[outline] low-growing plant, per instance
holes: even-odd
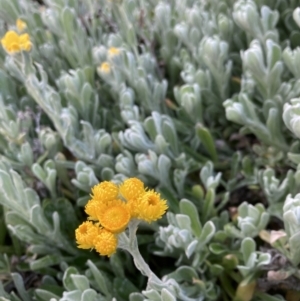
[[[299,0],[150,0],[0,0],[0,301],[147,301],[218,301],[274,301],[299,299],[300,195],[300,14]]]

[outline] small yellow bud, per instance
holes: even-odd
[[[120,50],[119,48],[111,47],[110,49],[109,47],[108,54],[109,58],[113,58],[111,57],[116,56],[120,54]]]
[[[100,69],[99,67],[100,72],[106,73],[106,74],[110,73],[111,69],[111,65],[107,62],[105,62],[101,64]]]
[[[22,32],[27,26],[25,22],[20,19],[17,19],[16,24],[16,26],[19,32]]]

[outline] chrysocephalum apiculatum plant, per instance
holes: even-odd
[[[211,300],[258,301],[298,300],[300,292],[300,218],[300,3],[295,0],[96,0],[0,0],[0,301],[144,301],[207,301]]]

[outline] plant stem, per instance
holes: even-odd
[[[163,283],[162,282],[152,271],[149,266],[141,255],[139,250],[138,245],[136,234],[137,227],[140,221],[136,221],[129,225],[129,237],[127,236],[125,232],[121,233],[119,236],[119,247],[126,250],[132,255],[136,268],[140,270],[141,273],[145,276],[154,280],[159,283]]]

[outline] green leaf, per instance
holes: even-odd
[[[74,207],[70,201],[64,198],[59,198],[54,202],[48,199],[43,202],[43,207],[45,215],[50,223],[52,220],[52,216],[55,211],[58,212],[61,221],[60,226],[61,231],[66,234],[73,239],[75,234],[75,230],[79,222],[76,216],[75,212]]]
[[[110,181],[112,180],[114,176],[114,171],[110,168],[107,167],[103,168],[101,172],[101,176],[103,180]]]
[[[144,291],[143,294],[144,295],[149,299],[147,300],[156,301],[161,301],[161,298],[159,294],[156,290],[152,289],[146,291]]]
[[[68,39],[68,41],[71,45],[72,43],[72,39],[73,35],[72,34],[74,30],[74,17],[72,12],[70,8],[69,7],[65,7],[62,12],[62,20],[64,31]]]
[[[125,277],[124,269],[123,264],[118,253],[114,253],[109,259],[112,269],[116,277],[117,276],[123,278]],[[140,242],[139,239],[138,237],[138,242]],[[153,242],[153,238],[152,236],[152,240]]]
[[[73,274],[71,277],[76,288],[83,292],[87,289],[89,289],[90,288],[89,281],[86,276],[81,275],[77,275]]]
[[[31,167],[33,163],[33,154],[32,149],[29,143],[27,142],[21,145],[21,151],[19,155],[20,161],[22,162],[29,167]]]
[[[72,291],[76,290],[76,286],[74,285],[73,280],[71,276],[73,274],[78,274],[78,272],[76,268],[74,267],[68,267],[64,274],[63,278],[63,282],[64,286],[68,291]]]
[[[279,141],[282,146],[282,149],[284,149],[288,150],[285,141],[284,137],[282,135],[282,124],[278,121],[282,119],[281,118],[280,114],[276,108],[270,108],[269,111],[267,122],[267,126],[271,134],[273,139]]]
[[[298,232],[292,236],[289,240],[290,252],[291,256],[291,260],[294,266],[297,267],[300,262],[300,251],[299,253],[300,247],[300,232]]]
[[[129,295],[134,292],[139,291],[139,289],[133,285],[131,281],[130,281],[126,278],[122,278],[118,277],[116,278],[115,278],[113,283],[114,287],[114,290],[116,290],[119,296],[124,299],[127,300],[129,299]]]
[[[98,299],[96,299],[97,295],[96,291],[93,290],[93,289],[89,289],[85,290],[82,294],[81,301],[94,301]]]
[[[100,271],[94,264],[91,260],[88,260],[87,263],[92,273],[95,280],[95,282],[97,285],[97,289],[108,297],[112,296],[111,295],[107,287],[105,279],[103,275]]]
[[[14,186],[13,188],[11,177],[5,172],[1,170],[0,171],[0,186],[2,189],[2,194],[0,199],[1,203],[2,204],[11,208],[13,207],[13,204],[10,204],[9,201],[14,202],[16,201],[15,190]]]
[[[259,297],[259,301],[286,301],[286,299],[285,299],[280,295],[273,296],[267,293],[260,292],[256,290],[255,295],[258,299]]]
[[[42,289],[36,289],[35,291],[35,295],[36,295],[39,301],[48,301],[52,298],[54,298],[58,300],[60,297],[49,291]]]
[[[209,247],[209,249],[212,253],[216,255],[220,255],[225,253],[229,251],[228,250],[225,245],[218,243],[211,243]]]
[[[135,29],[130,25],[126,27],[126,38],[127,42],[131,47],[135,47],[137,44]]]
[[[59,264],[61,261],[61,257],[58,255],[48,255],[44,257],[31,262],[30,263],[30,268],[33,270],[38,270],[51,266]]]
[[[7,230],[4,217],[4,212],[2,212],[2,205],[0,208],[0,230],[1,228],[0,235],[0,246],[2,246],[4,244],[6,235],[7,234]]]
[[[0,283],[0,295],[3,296],[3,301],[9,300],[8,299],[4,299],[4,297],[7,297],[8,298],[9,296],[7,292],[5,290],[3,286],[3,284],[1,280]],[[2,301],[1,298],[0,296],[0,300]]]
[[[13,273],[11,274],[14,282],[14,284],[17,290],[19,295],[22,296],[23,301],[31,301],[31,299],[28,293],[25,288],[23,280],[20,274],[16,273]]]
[[[161,300],[164,301],[176,301],[176,299],[167,289],[163,288],[161,292]]]
[[[207,128],[202,125],[203,124],[198,123],[196,126],[196,132],[199,138],[203,144],[212,160],[215,162],[218,160],[217,152],[215,146],[215,141],[210,132]]]
[[[31,168],[31,169],[33,173],[41,182],[46,183],[46,181],[47,175],[45,171],[40,165],[41,164],[35,163],[34,163]]]
[[[296,164],[300,164],[300,154],[292,153],[288,152],[290,153],[287,154],[289,159],[290,160],[294,163]]]
[[[131,293],[129,299],[131,301],[144,301],[144,298],[142,294],[138,293]]]
[[[87,102],[90,101],[91,97],[93,94],[93,90],[90,84],[86,82],[85,82],[82,88],[81,93],[81,99],[83,102]]]
[[[204,226],[201,232],[199,239],[200,244],[204,245],[208,243],[212,238],[214,235],[216,230],[214,225],[213,222],[209,221]]]
[[[195,205],[190,201],[186,199],[182,199],[179,204],[181,213],[189,216],[191,221],[191,225],[193,232],[195,236],[200,237],[201,233],[201,229],[202,227],[199,218],[198,211]]]
[[[65,290],[63,286],[59,286],[58,284],[41,284],[39,287],[35,292],[36,294],[38,290],[40,294],[43,295],[47,295],[46,291],[47,292],[48,292],[55,295],[60,296],[63,294],[64,290]],[[56,276],[57,269],[56,272],[54,269],[54,271],[55,278]],[[42,292],[39,291],[44,291]]]
[[[210,272],[211,272],[213,276],[217,276],[221,275],[224,270],[224,269],[221,265],[215,264],[213,264],[209,266]]]
[[[206,194],[203,206],[202,213],[201,211],[202,222],[207,221],[211,218],[213,210],[214,210],[215,196],[215,194],[214,189],[209,188],[206,193]]]
[[[256,250],[256,245],[253,239],[251,238],[244,238],[241,245],[241,251],[243,255],[244,262],[246,263],[249,259],[252,253],[254,253]]]
[[[176,214],[176,216],[175,217],[177,222],[180,229],[185,229],[189,231],[193,230],[191,228],[191,221],[189,217],[189,216],[182,214]]]
[[[253,295],[256,287],[256,282],[254,281],[250,282],[243,280],[239,285],[236,291],[236,295],[234,301],[248,301],[252,300]]]
[[[33,226],[34,226],[38,233],[42,233],[45,235],[46,235],[51,232],[51,227],[44,215],[43,212],[43,211],[40,205],[35,205],[31,208],[30,213],[30,221]]]
[[[193,279],[198,279],[198,277],[197,273],[194,268],[187,266],[182,266],[178,268],[177,267],[176,271],[168,275],[168,278],[176,280],[177,282],[188,281],[193,281]]]
[[[185,252],[188,259],[189,258],[191,257],[191,256],[194,252],[199,244],[199,241],[197,240],[193,240],[186,248]]]

